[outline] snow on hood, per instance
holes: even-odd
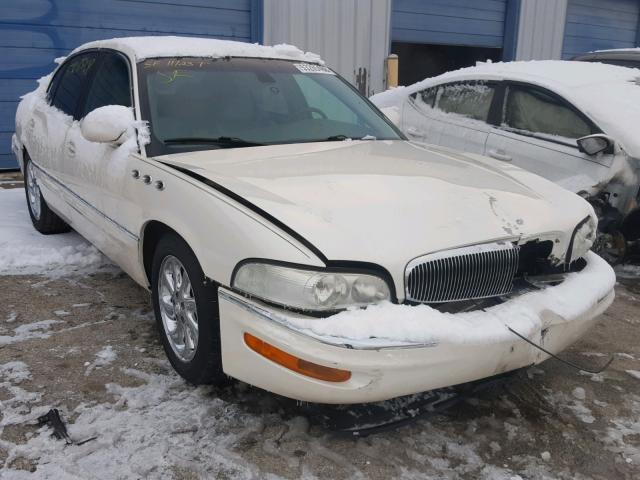
[[[637,127],[640,123],[640,70],[600,63],[546,60],[540,61],[485,63],[446,73],[439,76],[430,78],[406,87],[398,87],[372,96],[371,99],[380,109],[400,105],[408,95],[442,82],[470,79],[491,79],[496,80],[509,79],[526,82],[544,87],[555,92],[568,100],[593,120],[602,130],[620,143],[628,154],[635,158],[640,158],[640,137],[637,133]]]
[[[89,42],[75,49],[72,53],[91,48],[113,48],[127,53],[139,61],[147,58],[162,57],[175,57],[179,56],[220,58],[228,56],[233,57],[249,57],[294,60],[320,64],[325,64],[319,55],[301,50],[294,46],[286,44],[267,46],[234,41],[192,37],[166,36],[145,36],[141,37],[127,37]]]
[[[527,336],[543,328],[544,318],[551,314],[561,317],[558,321],[570,320],[585,314],[595,307],[596,303],[613,290],[616,280],[614,271],[605,261],[593,252],[588,252],[587,265],[580,273],[570,273],[562,284],[521,295],[499,305],[482,310],[458,313],[443,313],[427,305],[410,306],[385,303],[362,309],[348,310],[324,319],[314,319],[299,317],[291,317],[286,320],[289,326],[312,336],[333,342],[337,340],[348,341],[387,340],[391,342],[402,342],[422,344],[452,343],[457,344],[484,344],[513,339],[513,334],[507,329],[507,325],[522,334]]]

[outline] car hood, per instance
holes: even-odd
[[[403,274],[406,264],[413,258],[436,251],[497,240],[534,237],[543,233],[551,233],[562,241],[593,210],[584,200],[544,179],[516,167],[476,155],[460,153],[438,147],[426,147],[403,141],[343,141],[201,151],[156,157],[162,162],[194,172],[255,205],[292,229],[321,251],[327,259],[369,262],[385,266],[397,280]]]

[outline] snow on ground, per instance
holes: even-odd
[[[31,223],[23,189],[0,189],[0,243],[0,275],[31,274],[44,274],[51,277],[58,277],[72,273],[87,274],[101,269],[112,268],[111,263],[94,247],[75,232],[45,236],[36,231]]]
[[[87,368],[85,372],[85,376],[89,376],[94,369],[98,368],[102,368],[112,363],[117,358],[117,354],[112,346],[108,345],[101,350],[96,354],[96,359],[92,362],[88,363]]]
[[[626,374],[627,373],[632,376],[632,377],[637,379],[640,380],[640,371],[634,370],[626,370]]]
[[[12,335],[0,335],[0,347],[29,340],[35,338],[47,338],[52,334],[49,330],[51,326],[63,322],[59,320],[43,320],[41,321],[35,322],[18,326],[14,329]],[[0,332],[6,330],[4,327]]]
[[[623,279],[635,279],[640,278],[640,265],[632,264],[623,264],[615,266],[616,277]]]
[[[240,446],[261,443],[261,448],[270,456],[287,462],[291,468],[301,468],[303,478],[317,478],[311,471],[311,466],[320,459],[336,464],[349,473],[350,478],[367,478],[361,467],[353,463],[349,454],[336,448],[341,442],[330,437],[311,434],[308,419],[299,416],[285,419],[273,413],[263,415],[251,413],[236,404],[221,399],[215,389],[208,387],[190,387],[172,373],[152,374],[126,367],[123,372],[143,382],[141,386],[123,387],[117,384],[107,384],[106,388],[115,397],[115,403],[82,404],[70,412],[62,412],[66,418],[75,417],[68,429],[72,439],[79,441],[97,437],[82,445],[65,446],[63,442],[52,439],[48,427],[41,428],[22,445],[0,440],[0,445],[8,450],[7,466],[16,458],[25,458],[37,462],[37,479],[136,478],[174,478],[175,469],[183,468],[200,478],[281,478],[277,475],[267,474],[256,465],[244,458]],[[435,423],[419,422],[419,430],[404,440],[408,443],[404,448],[412,459],[451,478],[475,472],[483,478],[508,479],[517,474],[508,466],[488,465],[480,453],[482,433],[478,442],[460,442]],[[12,384],[20,382],[19,375],[12,375],[5,381],[14,397],[7,402],[8,407],[0,427],[34,421],[37,416],[46,412],[46,408],[34,405],[40,401],[40,394],[32,394]],[[368,459],[384,456],[386,440],[373,438],[350,444]],[[543,464],[533,457],[520,459],[529,470],[544,475],[552,474]],[[14,480],[34,478],[29,472],[5,467],[0,477]],[[288,442],[301,443],[309,455],[300,458],[283,450]],[[399,463],[403,478],[424,478],[424,473]],[[276,439],[267,439],[264,433],[276,424],[280,432]],[[237,386],[234,393],[239,398],[252,394]],[[17,372],[28,374],[24,367],[18,367]],[[470,429],[478,429],[473,420]]]

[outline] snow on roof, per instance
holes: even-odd
[[[113,48],[124,52],[132,56],[138,61],[148,58],[161,57],[174,57],[178,56],[219,58],[228,56],[233,57],[249,57],[294,60],[320,64],[324,64],[319,55],[303,51],[292,45],[282,44],[271,46],[224,40],[193,37],[165,36],[143,36],[139,37],[126,37],[95,41],[87,43],[75,49],[72,53],[91,48]]]
[[[484,63],[450,72],[424,80],[407,87],[399,87],[373,96],[372,99],[378,107],[388,107],[396,105],[406,96],[434,85],[451,81],[475,79],[496,80],[508,79],[530,83],[546,88],[562,96],[592,119],[604,132],[620,142],[628,153],[636,158],[640,158],[640,136],[637,129],[640,124],[640,69],[629,68],[599,63],[553,60],[540,61]]]

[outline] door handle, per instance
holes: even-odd
[[[420,132],[419,130],[414,127],[408,127],[406,131],[407,131],[407,134],[414,138],[423,138],[425,137],[424,133]]]
[[[493,150],[488,150],[488,155],[493,158],[502,161],[512,161],[512,156],[508,155],[503,151]]]
[[[71,155],[71,157],[75,156],[76,152],[76,151],[75,143],[71,141],[68,142],[67,143],[67,151],[70,157]]]

